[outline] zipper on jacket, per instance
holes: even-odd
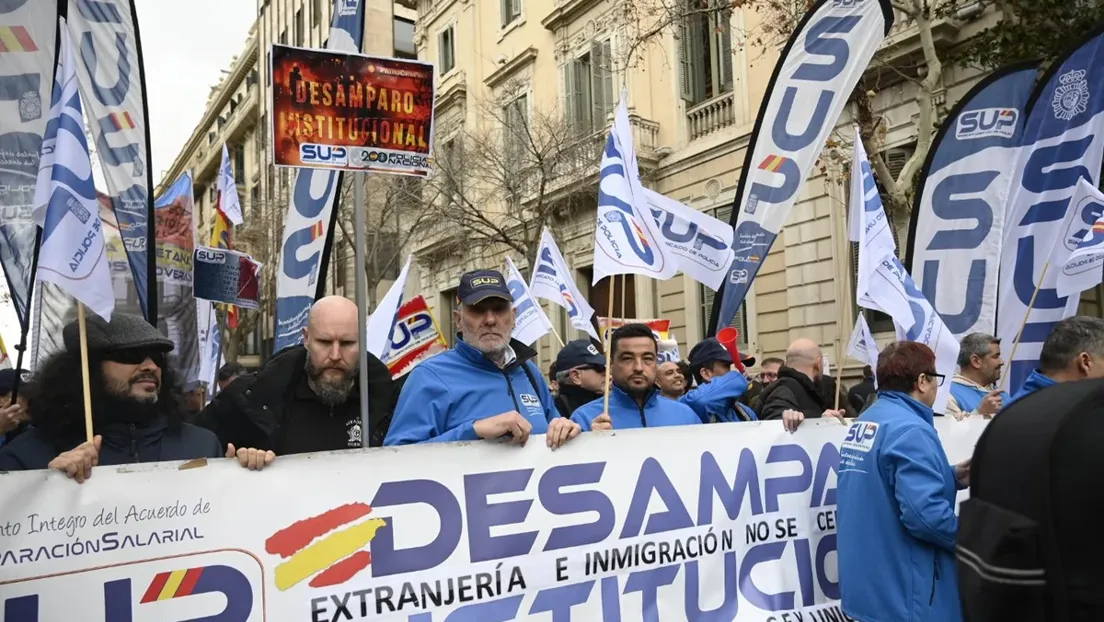
[[[647,424],[644,407],[637,403],[639,412],[640,419],[643,427],[647,428]]]
[[[515,411],[522,415],[522,412],[514,390],[510,376],[506,369],[499,370],[502,372],[507,384],[509,394],[515,407]]]
[[[934,564],[933,573],[933,579],[930,599],[929,602],[929,606],[933,606],[936,593],[936,589],[939,578],[938,553],[936,553],[933,559]]]
[[[130,445],[131,453],[136,463],[137,462],[141,462],[138,452],[135,434],[136,430],[134,423],[129,425],[130,433]]]

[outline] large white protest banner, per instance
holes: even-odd
[[[431,622],[590,620],[682,621],[715,618],[736,621],[839,619],[835,494],[839,448],[848,428],[834,421],[808,421],[792,436],[775,421],[585,434],[554,453],[538,438],[521,447],[487,441],[283,457],[260,474],[226,460],[95,469],[91,480],[79,485],[52,471],[0,475],[0,605],[5,621],[160,622],[205,619],[227,622],[301,622],[317,620]],[[936,420],[951,462],[968,458],[986,422],[980,418]]]

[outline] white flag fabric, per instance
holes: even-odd
[[[34,221],[42,227],[42,232],[37,279],[55,284],[105,320],[110,320],[115,301],[102,226],[97,202],[78,86],[73,48],[65,22],[61,19],[59,61],[52,95],[49,119],[44,137],[35,194]]]
[[[367,321],[367,333],[365,346],[370,353],[383,360],[390,346],[391,336],[399,310],[403,303],[403,297],[413,256],[409,256],[398,277]]]
[[[1061,297],[1073,295],[1092,288],[1100,284],[1104,278],[1104,216],[1100,216],[1084,234],[1080,242],[1062,266],[1056,282],[1057,293]],[[1080,214],[1089,213],[1101,213],[1104,205],[1104,194],[1085,179],[1080,178],[1068,211]],[[1097,205],[1095,211],[1090,207],[1093,203]]]
[[[643,189],[651,214],[655,217],[661,238],[674,258],[678,270],[715,291],[719,289],[724,280],[734,255],[733,246],[734,229],[730,225],[679,202],[649,189]]]
[[[950,394],[951,382],[956,369],[959,350],[959,343],[895,255],[890,224],[874,182],[861,142],[857,140],[850,208],[850,234],[859,244],[859,273],[857,278],[856,295],[859,306],[883,312],[893,319],[898,339],[922,342],[934,351],[936,358],[936,372],[945,377],[937,396],[934,408],[937,413],[943,412]],[[856,186],[855,177],[860,177],[861,186]],[[878,257],[878,262],[872,261],[869,257]]]
[[[614,122],[603,153],[600,169],[594,260],[594,284],[606,277],[621,274],[637,274],[663,280],[673,277],[677,271],[677,262],[664,243],[655,220],[651,215],[640,179],[626,102],[627,92],[623,90],[620,102],[615,112]]]
[[[860,313],[857,317],[856,322],[847,347],[847,354],[853,358],[869,365],[872,369],[876,370],[879,356],[879,350],[864,315]]]
[[[849,237],[852,242],[859,242],[862,250],[859,254],[856,284],[856,297],[858,305],[869,308],[866,295],[870,285],[870,279],[884,258],[895,256],[896,248],[890,222],[883,208],[868,157],[861,139],[859,128],[855,127],[853,159],[851,171],[851,216],[849,225]]]
[[[507,256],[507,283],[513,299],[513,307],[516,312],[515,328],[513,332],[513,338],[527,345],[531,346],[545,335],[553,331],[552,323],[540,305],[532,295],[521,274],[512,260]]]
[[[542,233],[540,246],[537,255],[537,267],[533,271],[530,283],[530,293],[536,298],[550,301],[566,310],[573,327],[586,333],[596,340],[601,341],[592,321],[595,312],[578,288],[570,270],[550,231],[544,229]]]
[[[222,159],[217,182],[217,189],[219,197],[219,203],[218,208],[234,226],[243,224],[243,215],[236,183],[227,146],[224,142],[222,149]]]
[[[196,299],[197,322],[200,350],[200,368],[198,380],[207,383],[207,394],[209,398],[214,395],[217,384],[217,373],[220,366],[221,346],[220,348],[221,337],[214,305],[210,301]]]

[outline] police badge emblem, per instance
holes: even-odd
[[[39,119],[42,114],[42,104],[41,97],[38,91],[27,91],[21,97],[19,101],[19,110],[21,121],[27,122]]]
[[[1086,71],[1082,69],[1068,71],[1059,77],[1060,84],[1055,90],[1052,102],[1052,107],[1056,118],[1066,121],[1070,120],[1086,111],[1090,93],[1086,78]]]

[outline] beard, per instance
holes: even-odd
[[[157,380],[156,376],[148,373],[140,373],[125,381],[110,381],[106,379],[94,385],[98,388],[93,390],[92,400],[94,405],[93,412],[100,418],[111,421],[138,424],[147,422],[155,418],[159,412],[159,393],[145,394],[137,397],[131,393],[134,384],[149,379]],[[160,392],[161,385],[158,380],[158,388]]]
[[[308,385],[322,403],[328,406],[336,406],[342,404],[347,400],[356,380],[358,372],[357,366],[347,370],[334,367],[317,367],[308,357],[305,364],[305,370],[308,376]],[[325,371],[334,370],[343,372],[341,377],[335,380],[326,379]]]

